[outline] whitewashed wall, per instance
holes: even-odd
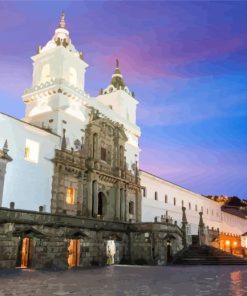
[[[241,234],[247,231],[247,220],[221,211],[221,207],[220,204],[208,199],[201,195],[195,193],[143,171],[140,172],[141,179],[141,185],[146,188],[146,197],[142,196],[142,221],[153,221],[155,217],[159,217],[167,213],[173,218],[173,221],[177,221],[179,226],[181,226],[182,214],[182,200],[186,209],[186,216],[191,228],[191,234],[197,234],[199,221],[199,212],[203,210],[203,218],[205,225],[215,229],[219,228],[221,231],[234,234]],[[166,194],[169,202],[165,203],[165,196]],[[158,200],[155,200],[155,192],[157,192]],[[176,200],[176,205],[174,205],[174,197]],[[191,209],[189,209],[189,204],[191,205]]]
[[[0,113],[0,146],[3,146],[5,140],[8,139],[9,149],[9,154],[14,160],[8,164],[4,188],[3,199],[3,206],[8,208],[11,201],[15,202],[15,207],[21,209],[38,210],[39,206],[46,206],[46,211],[50,211],[51,188],[53,172],[53,164],[51,160],[54,157],[55,149],[60,147],[60,137],[51,134],[40,129]],[[26,139],[40,143],[39,150],[38,164],[31,162],[24,159]]]

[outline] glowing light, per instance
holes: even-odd
[[[234,240],[233,244],[236,248],[237,245],[237,242],[235,241]]]
[[[228,247],[230,245],[230,241],[228,240],[226,240],[225,243]]]
[[[75,202],[75,189],[73,187],[69,187],[67,188],[66,197],[66,203],[69,204],[73,205]]]

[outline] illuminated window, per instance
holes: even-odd
[[[165,203],[168,203],[168,197],[169,196],[165,195]]]
[[[133,216],[134,212],[134,202],[132,201],[130,202],[129,203],[129,214],[132,214]]]
[[[75,189],[73,187],[69,187],[67,188],[66,197],[66,203],[68,204],[72,204],[72,206],[75,202]]]
[[[158,200],[158,194],[159,193],[155,192],[155,200]]]
[[[39,157],[39,143],[28,139],[27,138],[24,153],[24,159],[31,162],[38,163]]]

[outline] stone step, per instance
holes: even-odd
[[[189,249],[184,252],[180,258],[177,259],[172,263],[176,264],[197,265],[247,265],[247,260],[241,257],[236,256],[210,246],[190,246]]]

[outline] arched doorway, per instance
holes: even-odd
[[[25,238],[21,238],[19,242],[18,253],[17,262],[16,266],[19,267],[23,268],[27,268],[29,267],[30,255],[30,251],[31,239],[27,237],[23,237]]]
[[[103,217],[103,216],[105,213],[105,203],[106,199],[105,198],[105,194],[103,192],[99,192],[98,195],[98,212],[97,214],[102,217]]]
[[[116,246],[115,241],[111,239],[112,240],[107,240],[106,247],[107,264],[108,265],[113,265],[115,262]]]
[[[171,262],[172,258],[171,241],[172,240],[167,240],[167,261],[168,263]]]

